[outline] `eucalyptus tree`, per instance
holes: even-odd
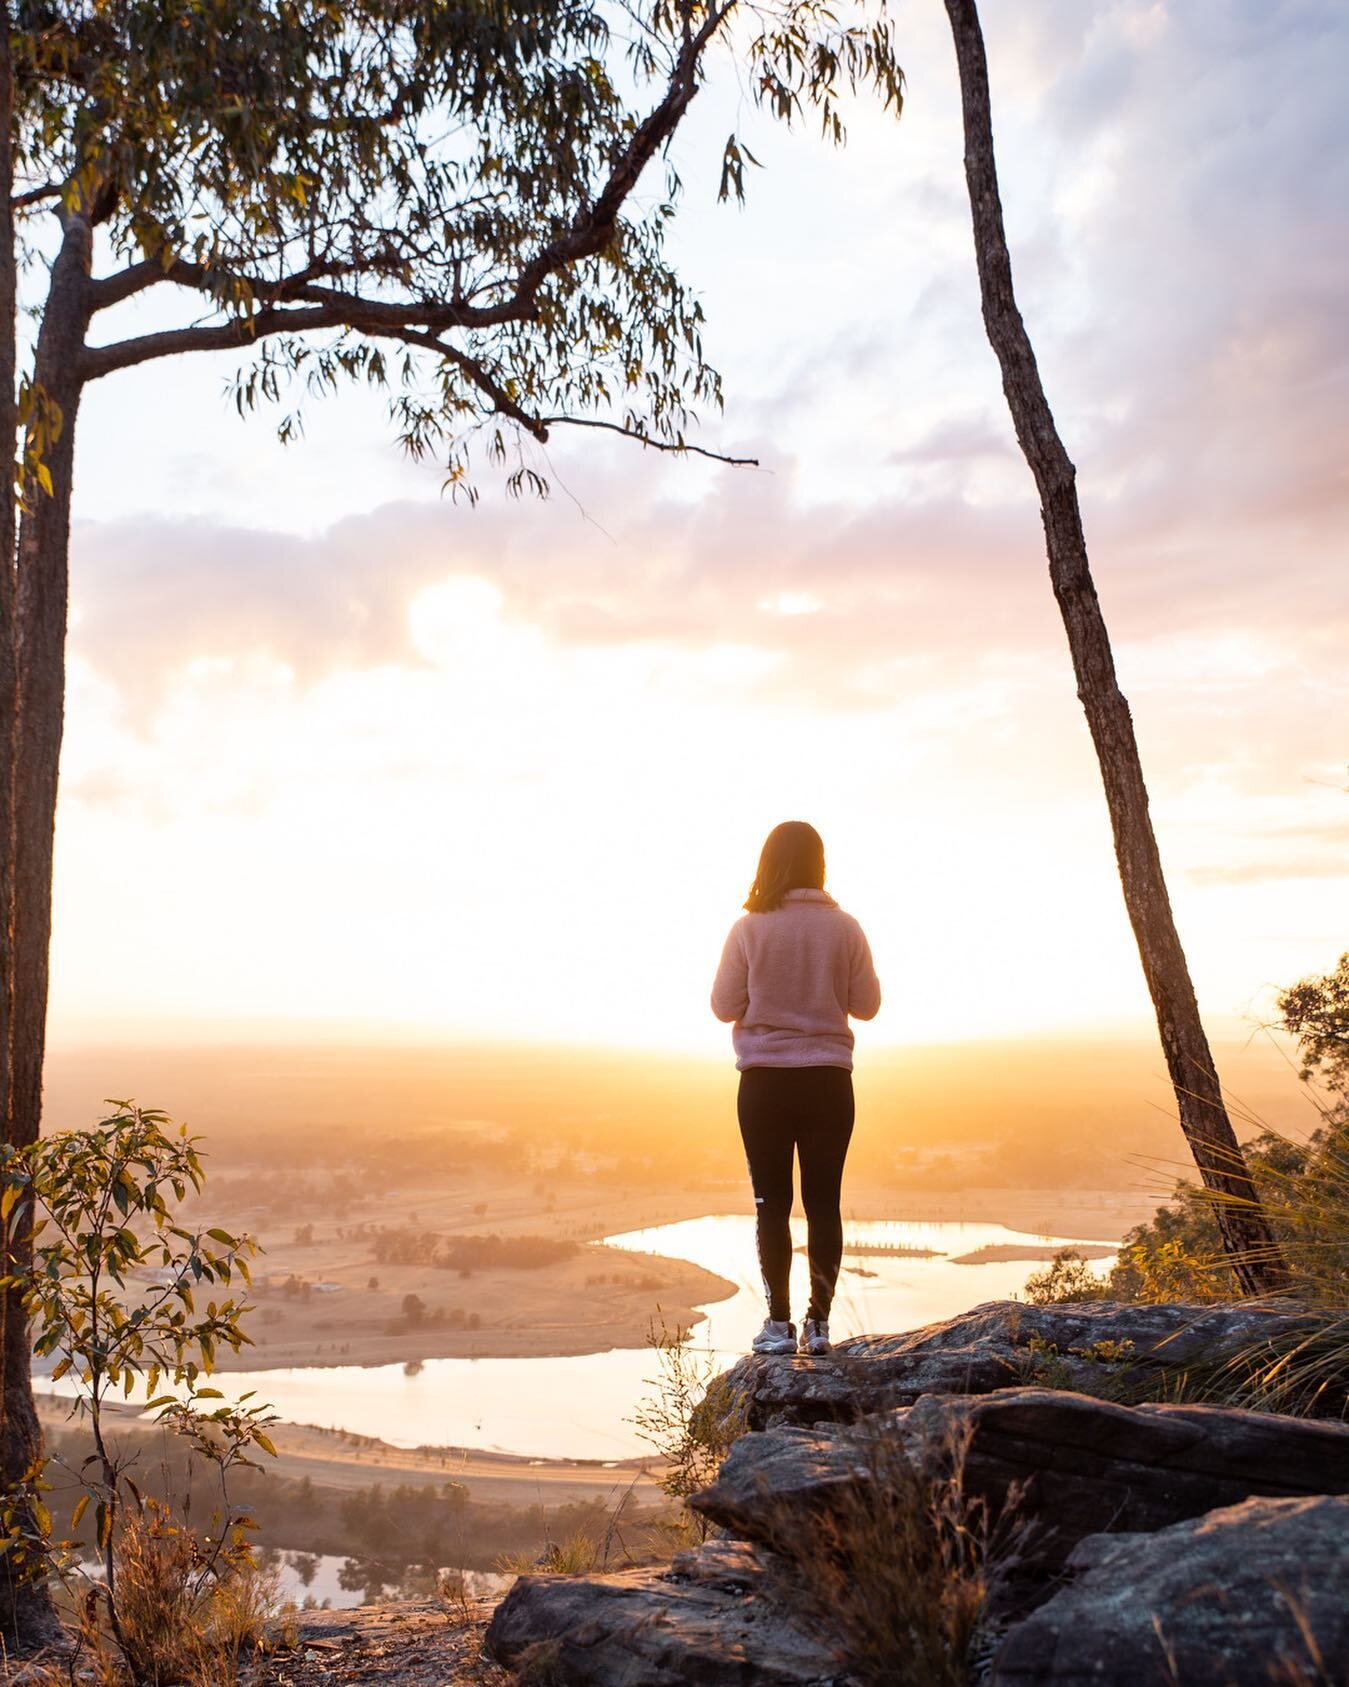
[[[704,79],[713,47],[736,54],[752,96],[788,122],[809,110],[837,142],[840,92],[866,84],[897,109],[903,83],[883,5],[853,19],[818,0],[188,0],[6,0],[1,180],[9,210],[0,242],[0,399],[16,403],[17,498],[0,523],[1,853],[3,1104],[8,1140],[25,1145],[39,1133],[57,782],[63,719],[70,506],[80,401],[90,383],[180,353],[242,353],[234,391],[240,408],[329,392],[348,379],[384,388],[397,435],[414,455],[439,457],[447,483],[472,495],[472,450],[501,465],[511,491],[544,488],[520,445],[564,425],[609,427],[652,449],[687,450],[690,415],[720,402],[719,378],[703,357],[701,307],[664,252],[680,189],[666,150]],[[30,1471],[39,1446],[20,1305],[7,1302],[0,1478],[12,1485]],[[38,277],[28,298],[37,329],[16,387],[15,275]],[[15,1591],[0,1619],[12,1638],[42,1626],[42,1593]],[[721,157],[721,195],[741,193],[746,155],[732,136]],[[283,438],[300,425],[295,406],[283,412]]]
[[[956,48],[965,138],[965,166],[985,327],[997,359],[1014,428],[1039,492],[1052,587],[1065,626],[1078,688],[1102,775],[1124,897],[1154,1009],[1182,1128],[1207,1189],[1236,1279],[1249,1294],[1278,1289],[1287,1281],[1284,1264],[1230,1121],[1171,907],[1130,710],[1117,680],[1111,643],[1089,564],[1073,465],[1058,433],[1014,292],[996,170],[987,65],[976,0],[944,0]]]

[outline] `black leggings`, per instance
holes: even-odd
[[[842,1254],[841,1177],[855,1118],[851,1071],[834,1066],[779,1068],[751,1067],[742,1072],[738,1096],[738,1115],[756,1204],[758,1253],[771,1319],[790,1320],[789,1282],[792,1253],[789,1219],[793,1201],[793,1153],[800,1157],[802,1199],[807,1219],[811,1295],[807,1318],[828,1318]]]

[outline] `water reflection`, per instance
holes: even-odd
[[[261,1554],[263,1566],[277,1568],[280,1599],[307,1608],[350,1609],[381,1598],[429,1596],[430,1588],[409,1589],[397,1581],[383,1581],[372,1575],[360,1562],[349,1558],[274,1548]],[[513,1578],[493,1571],[447,1569],[441,1575],[458,1577],[468,1598],[480,1599],[501,1593]]]

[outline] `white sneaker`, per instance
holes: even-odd
[[[795,1326],[789,1322],[767,1318],[759,1333],[753,1338],[752,1351],[757,1354],[768,1355],[790,1354],[797,1352],[797,1340]]]
[[[804,1355],[815,1356],[829,1355],[833,1351],[827,1320],[806,1318],[803,1322],[799,1343],[799,1352]]]

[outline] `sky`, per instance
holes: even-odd
[[[661,457],[584,433],[536,453],[555,488],[548,502],[511,502],[486,472],[477,509],[443,498],[437,470],[401,458],[379,401],[353,389],[310,410],[305,439],[282,448],[267,414],[241,423],[223,394],[234,360],[186,358],[96,382],[81,413],[76,478],[68,712],[59,816],[51,1032],[54,1043],[304,1037],[559,1041],[717,1053],[727,1037],[706,1011],[711,973],[771,825],[805,817],[825,835],[831,889],[868,929],[887,1000],[863,1047],[1145,1028],[1149,1010],[1119,892],[1101,790],[1045,568],[1037,510],[979,319],[952,53],[940,5],[895,7],[908,91],[902,120],[854,107],[842,151],[755,117],[727,64],[700,95],[675,150],[686,193],[672,252],[707,309],[706,353],[725,378],[726,411],[703,418],[701,443],[761,461],[757,471]],[[1268,1018],[1275,988],[1333,964],[1349,936],[1349,454],[1349,161],[1343,93],[1349,14],[1338,1],[985,0],[1002,187],[1019,298],[1078,478],[1091,557],[1138,732],[1177,915],[1206,1016],[1228,1029]],[[744,210],[715,203],[721,142],[735,125],[760,159]]]

